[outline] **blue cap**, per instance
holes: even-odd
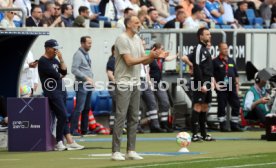
[[[56,40],[52,39],[48,40],[45,42],[44,48],[45,47],[46,48],[47,47],[56,49],[60,49],[63,47],[59,46],[59,45]]]

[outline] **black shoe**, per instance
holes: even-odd
[[[150,130],[151,133],[164,133],[167,131],[165,130],[164,130],[159,127],[151,127]]]
[[[161,128],[165,130],[166,130],[166,132],[170,133],[174,132],[174,129],[170,128],[167,123],[168,122],[161,122],[160,125]]]
[[[227,128],[225,120],[224,122],[220,122],[220,131],[223,132],[229,132],[231,131]]]
[[[138,125],[136,132],[142,134],[144,133],[144,131],[140,125]]]
[[[193,143],[194,142],[202,142],[203,140],[203,139],[200,135],[194,134],[196,135],[193,135],[191,139]]]
[[[238,123],[235,123],[231,122],[231,131],[234,132],[243,132],[243,130]]]
[[[204,138],[203,136],[203,140],[206,141],[215,141],[215,139],[210,136],[212,135],[207,134]]]

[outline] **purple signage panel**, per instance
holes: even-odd
[[[7,108],[9,120],[8,131],[8,151],[48,151],[54,149],[55,139],[52,133],[52,118],[51,113],[48,102],[48,98],[7,98]]]

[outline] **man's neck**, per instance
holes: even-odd
[[[228,60],[228,56],[226,55],[222,55],[221,53],[221,58],[227,61]]]
[[[133,36],[134,38],[135,33],[133,33],[130,29],[126,29],[126,31],[125,31],[128,36],[132,38]]]

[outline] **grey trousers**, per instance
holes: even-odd
[[[127,120],[127,151],[134,151],[135,149],[136,137],[136,131],[138,124],[139,111],[140,97],[140,92],[137,87],[138,86],[131,87],[127,86],[121,87],[123,86],[116,86],[116,107],[115,122],[113,130],[112,145],[112,152],[120,152],[121,138],[124,125],[126,118]]]

